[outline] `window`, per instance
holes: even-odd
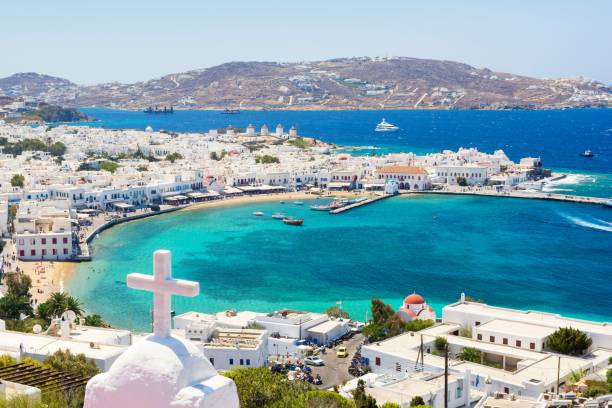
[[[475,323],[475,326],[479,326],[480,324],[479,320],[478,322],[477,320]]]
[[[22,257],[26,256],[25,255],[25,254],[24,250],[20,250],[19,252],[19,256]]]
[[[232,365],[234,364],[234,362],[233,358],[230,358],[229,360],[229,364]]]
[[[68,238],[67,237],[63,237],[63,243],[66,244],[68,243]]]
[[[509,387],[504,387],[504,392],[505,394],[509,394],[510,392]]]
[[[535,350],[535,343],[533,342],[530,343],[530,348],[531,350]]]
[[[521,347],[521,342],[520,340],[516,340],[516,347]]]
[[[46,250],[47,249],[42,249],[42,254],[43,256],[47,255]]]
[[[210,358],[209,360],[212,365],[214,366],[214,358]]]
[[[401,365],[400,363],[396,363],[395,366],[395,371],[397,372],[401,372]]]
[[[242,359],[240,359],[239,362],[240,365],[244,365],[244,360]]]
[[[19,245],[24,245],[24,240],[23,239],[19,239]]]
[[[477,334],[477,338],[478,340],[482,340],[482,334]]]
[[[68,254],[68,249],[66,248],[63,249],[63,253],[64,255]]]
[[[504,345],[508,345],[508,339],[507,338],[503,338],[503,343]]]
[[[42,245],[46,245],[46,238],[42,238],[41,241],[42,239]]]
[[[376,366],[380,366],[381,365],[381,361],[380,357],[376,357],[375,360],[375,364]]]
[[[494,344],[495,340],[495,336],[490,336],[490,342],[493,342]]]
[[[57,251],[54,247],[54,249],[52,249],[52,253],[53,255],[57,255]]]
[[[249,366],[250,366],[250,359],[246,359],[246,365]]]
[[[32,248],[31,252],[31,256],[35,256],[36,254],[36,250],[33,250]]]
[[[57,238],[52,238],[52,244],[57,244]]]

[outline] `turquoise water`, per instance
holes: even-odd
[[[102,234],[94,243],[95,261],[81,264],[68,290],[83,299],[90,311],[99,313],[117,326],[147,330],[151,295],[126,289],[124,276],[130,272],[151,272],[152,252],[160,247],[173,250],[175,276],[201,281],[202,295],[196,299],[174,298],[176,312],[195,310],[213,312],[228,309],[270,311],[284,307],[322,311],[339,300],[355,318],[363,319],[372,297],[380,297],[396,306],[413,290],[422,294],[437,309],[457,299],[462,291],[495,305],[548,311],[597,320],[612,320],[612,211],[602,207],[564,203],[478,197],[398,197],[334,217],[289,204],[270,203],[184,212],[119,226]],[[147,126],[174,131],[205,131],[211,128],[282,123],[297,126],[300,133],[346,146],[375,146],[375,149],[349,150],[354,154],[412,151],[420,153],[474,146],[489,153],[501,147],[513,161],[525,156],[541,156],[546,167],[573,173],[566,180],[549,187],[550,192],[612,197],[612,110],[520,111],[370,111],[304,112],[290,111],[244,112],[237,116],[208,111],[179,111],[172,115],[158,115],[103,109],[84,110],[101,121],[88,125],[143,129]],[[251,212],[258,210],[267,212],[286,211],[306,219],[304,228],[289,227],[273,219],[252,217]],[[403,128],[398,134],[380,134],[371,130],[382,117]],[[588,147],[597,155],[589,160],[578,155]]]
[[[160,247],[173,250],[174,276],[201,281],[202,295],[193,299],[174,297],[176,313],[192,310],[214,312],[228,309],[270,311],[284,307],[320,311],[340,300],[353,317],[363,320],[372,297],[380,297],[397,307],[408,293],[419,292],[440,312],[442,306],[456,300],[462,291],[495,305],[548,311],[597,320],[612,320],[612,211],[599,206],[529,200],[476,197],[444,197],[430,195],[393,198],[336,216],[308,210],[308,202],[303,206],[273,202],[181,212],[118,226],[102,234],[94,243],[95,257],[94,262],[81,264],[68,290],[83,300],[90,311],[99,313],[117,326],[147,330],[152,295],[125,288],[125,275],[131,272],[151,273],[152,252]],[[306,218],[304,227],[291,227],[269,217],[276,210]],[[264,210],[266,217],[254,217],[252,211]]]

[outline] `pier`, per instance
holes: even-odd
[[[363,201],[358,202],[350,204],[334,210],[330,210],[329,213],[332,214],[338,214],[366,205],[382,200],[393,196],[391,195],[382,195],[380,196],[376,196]]]

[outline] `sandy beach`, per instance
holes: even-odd
[[[37,303],[43,302],[48,299],[51,294],[55,292],[63,291],[66,283],[71,277],[78,264],[73,262],[30,262],[18,261],[17,264],[21,270],[31,278],[32,282],[32,287],[31,291],[32,297]]]

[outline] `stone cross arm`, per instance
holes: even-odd
[[[162,294],[183,296],[188,297],[193,297],[199,295],[199,286],[198,282],[184,280],[171,278],[166,278],[161,282],[157,281],[154,276],[138,273],[132,273],[127,276],[127,286],[130,288]]]

